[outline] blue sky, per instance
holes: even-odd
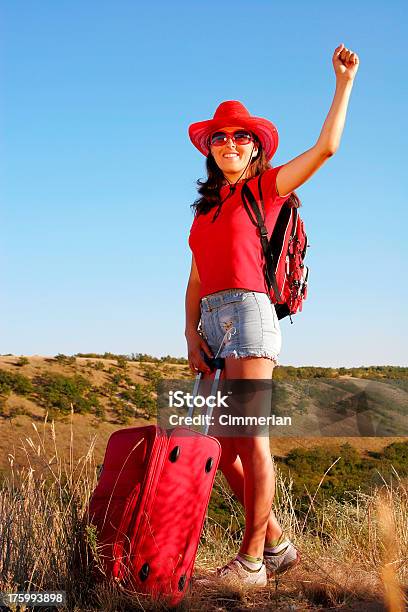
[[[406,198],[403,189],[406,162],[407,38],[405,7],[402,2],[361,2],[351,5],[335,5],[323,1],[282,3],[261,1],[207,2],[69,1],[1,2],[1,224],[1,353],[54,355],[58,353],[101,352],[187,355],[184,334],[184,299],[191,258],[187,240],[192,218],[190,205],[196,196],[195,180],[205,175],[204,159],[188,140],[188,124],[211,117],[221,100],[240,99],[253,114],[269,118],[279,127],[280,143],[273,164],[285,163],[314,144],[330,106],[335,84],[331,58],[334,49],[341,41],[360,55],[360,62],[340,151],[298,192],[311,246],[307,257],[311,270],[308,300],[293,324],[282,320],[283,344],[281,364],[351,366],[378,364],[407,365]]]

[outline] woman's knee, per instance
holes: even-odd
[[[249,437],[240,439],[238,453],[242,461],[253,460],[264,460],[268,462],[272,461],[271,456],[269,441],[268,437],[263,437]]]

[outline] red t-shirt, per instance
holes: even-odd
[[[201,283],[200,298],[215,292],[232,288],[242,288],[265,293],[269,293],[263,271],[264,258],[259,236],[242,203],[241,192],[244,181],[238,181],[235,192],[223,204],[217,218],[212,222],[217,207],[212,208],[206,215],[201,214],[195,217],[189,234],[189,244],[195,259]],[[290,195],[278,196],[276,186],[276,178],[281,166],[264,171],[261,181],[266,220],[265,224],[270,236],[281,207]],[[258,175],[248,180],[248,185],[254,195],[258,200]],[[220,196],[222,201],[229,193],[229,184],[221,188]]]

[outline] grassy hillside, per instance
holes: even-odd
[[[105,354],[90,356],[70,356],[58,355],[54,357],[0,355],[0,435],[2,452],[0,456],[0,472],[8,469],[8,454],[12,455],[17,463],[26,461],[19,440],[33,435],[33,423],[45,431],[44,419],[47,414],[48,423],[54,420],[61,454],[68,451],[70,440],[69,421],[73,410],[72,420],[76,443],[75,454],[82,456],[94,435],[96,459],[101,462],[108,437],[115,429],[126,426],[140,426],[155,420],[155,383],[161,379],[191,380],[192,376],[185,359],[168,357],[160,359],[141,354],[129,356]],[[274,412],[293,415],[295,423],[288,438],[274,436],[270,442],[275,457],[282,457],[295,448],[309,449],[317,444],[324,447],[349,443],[363,455],[381,450],[393,441],[403,441],[402,437],[378,435],[378,423],[364,423],[366,437],[355,437],[356,425],[356,411],[367,406],[379,415],[376,421],[387,421],[391,407],[394,426],[400,419],[406,423],[408,368],[379,367],[347,369],[278,367],[274,374]],[[334,437],[340,419],[343,432],[350,430],[352,436]],[[315,435],[330,436],[317,439]]]

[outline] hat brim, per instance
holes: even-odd
[[[245,117],[240,116],[235,119],[230,117],[228,121],[224,118],[208,120],[194,123],[189,126],[189,136],[192,143],[203,155],[208,156],[209,152],[208,142],[211,134],[215,131],[224,127],[242,126],[255,134],[258,138],[264,150],[268,161],[272,158],[277,149],[279,140],[277,129],[273,123],[266,119],[257,117]]]

